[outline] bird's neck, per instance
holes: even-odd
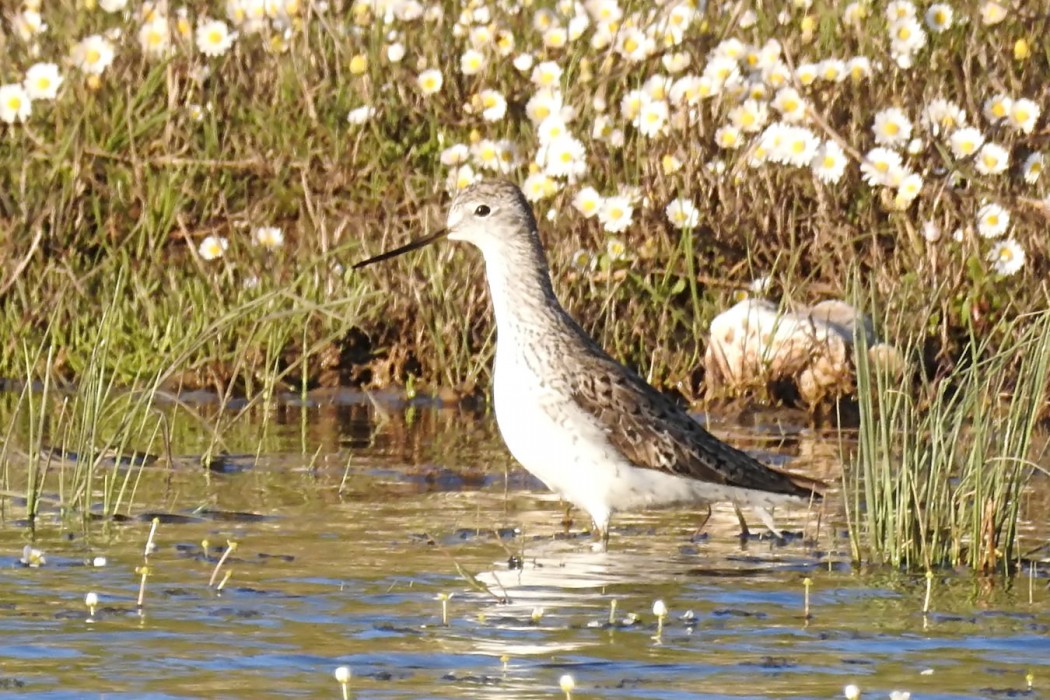
[[[530,339],[556,333],[564,324],[565,314],[553,291],[546,257],[537,237],[533,240],[522,240],[496,250],[484,250],[487,275],[498,331],[500,339],[518,343],[529,342]]]

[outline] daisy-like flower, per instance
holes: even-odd
[[[529,175],[525,180],[523,184],[523,192],[527,200],[534,203],[554,195],[558,189],[557,183],[546,174],[542,172],[536,172]]]
[[[548,144],[556,139],[570,134],[568,126],[559,114],[555,114],[548,117],[541,122],[537,128],[537,136],[541,145]]]
[[[23,83],[26,93],[31,100],[52,100],[56,98],[58,89],[63,81],[57,65],[53,63],[36,63],[27,70]]]
[[[400,42],[394,42],[387,46],[385,52],[388,61],[392,63],[399,63],[404,58],[406,51],[405,45]]]
[[[26,43],[30,42],[38,35],[47,30],[48,26],[43,22],[39,11],[27,7],[22,12],[14,14],[11,18],[11,22],[13,33],[22,41]]]
[[[432,95],[440,91],[443,85],[443,76],[440,70],[433,68],[422,71],[418,76],[416,82],[418,88],[423,95],[428,96]]]
[[[224,55],[233,44],[237,36],[237,32],[231,32],[227,24],[221,20],[209,20],[205,19],[199,23],[195,34],[197,47],[202,53],[210,57],[216,57]]]
[[[282,247],[284,243],[284,234],[282,229],[278,227],[258,227],[253,230],[252,238],[254,243],[261,247],[272,250]]]
[[[661,134],[665,131],[669,114],[667,102],[663,100],[650,100],[643,104],[634,123],[642,135],[651,138]]]
[[[722,56],[714,56],[706,65],[702,74],[711,81],[713,89],[716,93],[721,90],[726,83],[739,79],[740,74],[737,60]]]
[[[983,114],[988,121],[993,124],[997,124],[1007,118],[1010,114],[1013,104],[1012,98],[1008,95],[1000,93],[987,99],[984,103],[982,110]]]
[[[756,133],[763,129],[768,120],[768,107],[766,103],[752,99],[748,99],[730,111],[728,116],[732,123],[744,133]]]
[[[606,254],[613,263],[627,258],[627,249],[625,244],[622,240],[615,238],[611,238],[607,241],[606,248]],[[565,679],[563,675],[562,686],[566,686]]]
[[[873,74],[871,62],[866,56],[856,56],[849,59],[846,65],[848,73],[851,79],[856,82],[866,78],[870,78]]]
[[[209,235],[201,241],[198,250],[200,257],[206,261],[210,261],[222,257],[228,248],[228,241],[225,237],[213,235]]]
[[[470,150],[474,165],[481,169],[495,171],[501,170],[500,151],[499,143],[490,139],[482,139],[471,146]]]
[[[991,263],[994,271],[998,274],[1004,276],[1011,276],[1022,269],[1026,261],[1026,256],[1022,247],[1012,238],[996,243],[987,254],[987,261]]]
[[[820,147],[811,162],[810,166],[815,176],[823,183],[830,184],[836,183],[842,178],[848,161],[841,147],[835,141],[827,140]]]
[[[898,176],[902,168],[902,158],[896,151],[882,147],[877,147],[869,150],[861,164],[861,171],[864,181],[870,186],[892,186],[893,182],[900,179]]]
[[[836,83],[841,82],[848,76],[848,72],[846,64],[843,60],[836,58],[829,58],[822,61],[818,64],[819,74],[820,78],[828,82],[832,82]]]
[[[138,35],[139,44],[144,55],[151,58],[165,57],[169,52],[171,45],[171,37],[170,28],[167,18],[156,12],[152,17],[141,26]]]
[[[539,124],[552,115],[560,115],[563,107],[563,98],[561,92],[555,88],[541,88],[526,102],[526,114],[534,124]]]
[[[117,12],[125,8],[127,4],[127,0],[100,0],[99,7],[106,12],[111,13]]]
[[[655,49],[655,41],[638,27],[632,27],[620,31],[617,35],[616,52],[629,62],[634,63],[643,61],[649,57]]]
[[[914,18],[916,15],[916,6],[909,0],[893,0],[887,4],[885,10],[885,15],[887,22],[895,22],[901,20]]]
[[[778,146],[770,151],[769,158],[775,162],[796,167],[803,167],[810,165],[821,144],[820,140],[808,128],[790,125],[783,125],[783,131]]]
[[[481,180],[481,176],[468,164],[463,164],[454,169],[449,175],[446,180],[446,187],[449,192],[455,192],[464,189]]]
[[[925,240],[930,243],[934,243],[941,239],[942,233],[941,229],[935,221],[931,220],[926,220],[923,225],[922,233]]]
[[[963,127],[953,131],[949,140],[949,144],[954,156],[959,159],[967,158],[976,154],[984,142],[984,136],[979,130],[973,127]]]
[[[1045,160],[1043,154],[1038,152],[1032,152],[1025,160],[1022,166],[1022,175],[1025,182],[1029,184],[1034,184],[1038,181],[1045,166]]]
[[[628,198],[622,195],[615,195],[605,199],[598,213],[598,218],[603,227],[607,232],[614,233],[622,232],[630,225],[633,215],[633,206]]]
[[[585,174],[587,169],[586,150],[583,144],[573,136],[567,134],[552,141],[538,150],[537,161],[547,175],[559,178],[567,178],[571,181]]]
[[[592,187],[588,186],[583,188],[576,193],[572,200],[572,206],[586,218],[591,218],[599,213],[604,201],[598,192]]]
[[[1001,237],[1007,231],[1010,221],[1010,212],[996,203],[987,203],[980,208],[977,213],[977,230],[982,237],[991,239]]]
[[[1041,112],[1040,106],[1032,100],[1026,98],[1022,98],[1014,101],[1011,107],[1006,123],[1013,128],[1029,135],[1033,130]]]
[[[873,129],[876,143],[890,147],[899,147],[907,143],[911,136],[912,130],[912,125],[901,109],[894,107],[890,107],[879,112],[875,115]]]
[[[372,119],[376,113],[376,109],[372,106],[368,105],[364,105],[354,109],[349,112],[347,118],[348,123],[352,125],[363,125]]]
[[[685,52],[674,52],[665,54],[661,58],[661,63],[666,71],[671,74],[676,74],[681,72],[688,68],[691,64],[692,59],[689,53]]]
[[[503,119],[507,110],[507,102],[504,96],[500,92],[490,89],[486,89],[481,91],[478,95],[479,106],[481,107],[483,119],[490,122],[495,122]]]
[[[573,253],[571,260],[572,266],[579,271],[583,271],[594,270],[597,265],[597,257],[592,253],[584,249],[579,249]]]
[[[533,67],[534,57],[529,53],[521,53],[512,60],[512,64],[516,70],[522,73],[529,71]]]
[[[941,33],[948,30],[952,25],[954,17],[954,12],[950,5],[943,3],[935,3],[928,8],[925,17],[927,27],[934,33]]]
[[[439,159],[442,165],[449,166],[459,165],[467,162],[470,154],[467,144],[457,143],[442,150],[439,156]]]
[[[992,142],[987,142],[981,148],[976,157],[974,162],[976,170],[980,173],[985,175],[1000,174],[1007,170],[1009,163],[1009,152],[1001,146]]]
[[[565,47],[568,42],[568,33],[567,29],[561,26],[554,26],[542,33],[542,42],[545,47],[551,49],[560,49]]]
[[[795,88],[788,86],[779,89],[776,94],[772,102],[773,108],[780,112],[782,120],[789,123],[796,123],[801,121],[805,118],[806,110],[806,102]]]
[[[114,57],[114,49],[111,43],[101,35],[91,35],[78,42],[72,49],[71,56],[74,63],[79,69],[90,75],[101,75],[112,62]]]
[[[731,124],[727,124],[717,129],[714,136],[715,142],[720,148],[729,150],[739,148],[743,143],[741,132],[739,128]]]
[[[475,75],[481,72],[487,66],[487,61],[484,54],[477,50],[472,48],[467,48],[460,57],[460,70],[463,75]]]
[[[642,107],[651,99],[646,91],[640,89],[629,90],[621,99],[620,106],[621,115],[625,120],[632,121],[636,120],[641,111]]]
[[[672,226],[680,230],[691,229],[695,228],[699,222],[700,214],[694,203],[690,200],[685,198],[679,198],[670,202],[665,209],[665,213]]]
[[[24,122],[31,114],[31,98],[22,84],[7,84],[0,86],[0,121],[10,124],[17,122]]]
[[[911,17],[892,22],[889,28],[891,43],[891,53],[910,55],[914,54],[925,46],[927,39],[926,33],[915,17]]]
[[[820,68],[818,64],[814,63],[800,63],[795,70],[795,76],[799,83],[804,86],[808,86],[812,85],[820,74]]]
[[[1001,22],[1007,17],[1007,10],[1003,5],[995,1],[990,0],[981,4],[980,12],[982,23],[986,26],[991,26]]]
[[[895,199],[896,203],[903,208],[916,199],[921,192],[924,184],[923,178],[919,175],[915,173],[907,173],[900,181],[897,186],[897,193]]]
[[[922,112],[922,122],[933,136],[950,133],[966,125],[966,113],[956,104],[942,98],[936,98],[930,102]]]

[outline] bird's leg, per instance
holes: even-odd
[[[750,532],[743,514],[739,506],[734,503],[733,506],[734,510],[741,528],[740,536],[741,540],[746,540],[750,538],[751,534]]]
[[[707,511],[703,519],[696,528],[691,538],[695,540],[700,535],[712,516],[713,511],[711,505],[707,504]]]
[[[568,535],[572,526],[574,521],[571,515],[573,504],[568,502],[563,502],[565,509],[561,523],[564,529],[564,534]]]

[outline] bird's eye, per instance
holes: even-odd
[[[482,204],[476,207],[474,214],[479,217],[483,217],[488,216],[491,210],[489,206]]]

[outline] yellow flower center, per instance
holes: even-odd
[[[85,61],[88,65],[92,65],[100,61],[101,57],[101,53],[97,49],[91,48],[86,51],[85,56]]]
[[[22,101],[20,97],[16,95],[12,95],[8,100],[7,107],[12,111],[17,111],[21,108]]]
[[[637,41],[632,38],[628,38],[624,43],[624,50],[628,53],[632,53],[637,50],[639,45]]]
[[[900,130],[899,125],[893,122],[887,122],[884,128],[887,135],[893,136],[898,134]]]
[[[823,162],[823,167],[827,169],[831,168],[835,165],[836,159],[829,155],[825,155]]]
[[[207,35],[207,42],[213,45],[217,45],[221,43],[223,38],[222,33],[216,29],[212,29]]]

